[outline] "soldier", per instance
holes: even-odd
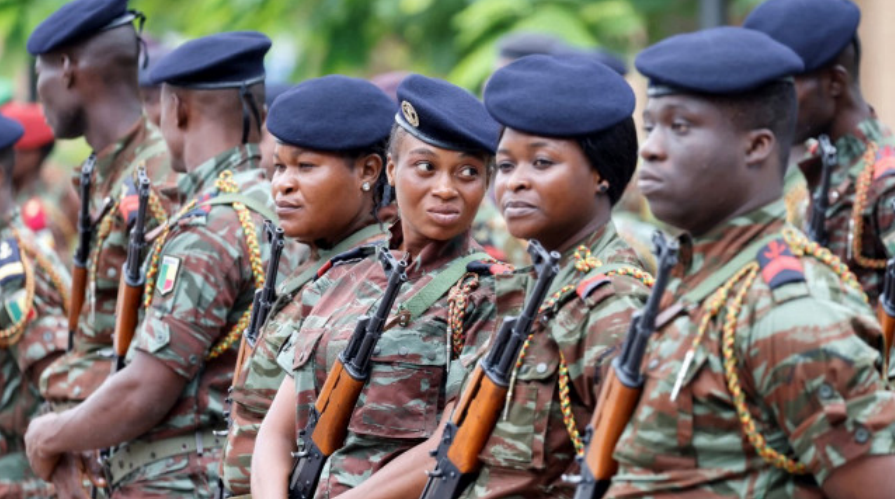
[[[849,0],[770,0],[756,8],[746,20],[745,26],[765,33],[795,51],[804,62],[804,70],[796,76],[796,87],[799,100],[799,113],[794,141],[799,144],[826,133],[837,149],[838,165],[832,173],[825,227],[829,239],[825,245],[857,275],[873,306],[882,290],[882,277],[887,258],[895,255],[895,208],[891,205],[895,195],[895,137],[890,129],[877,118],[873,109],[863,98],[859,80],[861,48],[857,31],[860,20],[860,9]],[[815,142],[799,165],[812,191],[817,189],[821,179],[820,150]]]
[[[795,53],[762,33],[742,28],[725,27],[672,37],[640,53],[634,65],[649,78],[649,98],[643,115],[647,137],[641,148],[642,165],[640,186],[657,218],[686,232],[680,239],[679,263],[674,269],[642,366],[645,382],[639,402],[614,452],[620,466],[607,497],[856,497],[894,497],[893,481],[881,478],[895,467],[891,441],[895,423],[895,395],[886,391],[876,364],[880,354],[863,340],[879,341],[880,330],[855,278],[840,261],[784,221],[783,176],[796,123],[796,93],[790,75],[802,73],[803,63]]]
[[[481,265],[486,255],[470,236],[471,223],[487,190],[490,164],[497,140],[498,127],[478,100],[466,91],[439,80],[411,74],[398,88],[400,107],[390,140],[387,168],[389,183],[394,185],[400,218],[392,227],[388,248],[397,259],[408,258],[407,276],[381,339],[373,350],[372,371],[348,423],[344,445],[331,455],[317,486],[317,497],[334,497],[356,486],[391,460],[435,434],[442,410],[453,403],[466,370],[457,357],[468,335],[491,329],[494,309],[491,283],[477,272],[489,273],[489,265]],[[341,260],[301,293],[302,327],[293,334],[294,358],[288,362],[294,377],[286,377],[260,430],[253,461],[252,494],[262,498],[284,496],[290,467],[290,450],[295,450],[296,430],[308,427],[309,415],[328,371],[344,348],[360,316],[367,313],[379,301],[386,284],[380,263],[368,258],[354,264],[344,262],[353,257],[344,253]]]
[[[633,91],[616,72],[584,55],[550,56],[532,55],[518,60],[495,72],[485,92],[485,105],[492,116],[505,127],[496,156],[495,194],[512,236],[538,240],[546,249],[562,252],[560,272],[551,288],[554,292],[541,308],[548,319],[537,324],[516,365],[504,414],[487,440],[479,457],[483,469],[459,497],[570,497],[575,490],[560,477],[574,465],[576,454],[581,453],[584,425],[595,407],[601,368],[612,358],[634,312],[642,306],[651,281],[631,248],[619,238],[611,218],[611,207],[619,200],[637,166],[637,138],[632,114],[635,102]],[[425,484],[425,471],[435,468],[426,453],[439,445],[439,435],[398,459],[345,497],[417,497]],[[498,316],[518,315],[527,289],[531,289],[532,269],[528,268],[496,277]],[[486,331],[462,358],[470,365],[489,349],[492,339]]]
[[[143,14],[127,10],[126,0],[76,0],[63,6],[41,23],[32,33],[27,44],[28,51],[37,57],[37,91],[43,103],[47,121],[57,137],[65,139],[83,136],[95,153],[88,200],[91,219],[88,256],[83,263],[87,275],[86,295],[82,309],[73,311],[80,316],[80,325],[71,332],[74,348],[46,370],[41,381],[41,393],[58,410],[63,410],[82,401],[96,390],[111,372],[115,306],[121,270],[127,251],[128,225],[137,213],[130,201],[135,198],[134,180],[138,168],[144,168],[153,183],[151,228],[165,220],[174,202],[158,193],[176,177],[169,166],[167,149],[159,131],[143,117],[137,81],[139,39],[132,22]]]
[[[25,226],[13,201],[14,144],[22,137],[24,130],[18,123],[0,116],[0,386],[4,387],[0,393],[0,497],[12,499],[54,497],[53,486],[38,479],[29,467],[25,453],[24,436],[29,420],[38,414],[40,403],[38,381],[41,373],[49,363],[64,352],[66,343],[65,309],[70,278],[68,272],[53,252],[40,244],[38,238]]]
[[[332,257],[356,247],[386,238],[386,231],[377,214],[387,182],[385,174],[385,147],[394,119],[396,105],[386,94],[367,81],[335,75],[305,81],[286,93],[273,105],[267,118],[267,128],[277,142],[274,156],[275,172],[272,182],[272,193],[276,203],[278,216],[285,235],[311,247],[311,258],[297,269],[284,281],[266,324],[244,366],[237,374],[232,393],[231,426],[223,461],[222,474],[227,490],[234,494],[250,493],[251,460],[258,429],[286,373],[277,365],[277,355],[298,325],[300,303],[294,299],[317,275],[317,270]]]
[[[19,122],[24,127],[24,133],[15,146],[15,167],[13,175],[13,188],[17,205],[21,207],[23,221],[41,240],[43,246],[55,249],[61,260],[67,263],[71,258],[71,250],[76,240],[76,228],[78,208],[78,198],[70,182],[70,174],[48,160],[56,144],[52,129],[46,124],[44,112],[39,104],[11,102],[0,108],[0,113]]]
[[[161,90],[160,85],[153,84],[149,77],[152,71],[159,61],[165,57],[170,52],[170,48],[147,37],[146,44],[146,50],[139,68],[138,79],[140,90],[140,94],[144,113],[151,123],[157,127],[160,126],[160,115],[161,111],[160,94]]]
[[[275,218],[270,208],[270,187],[258,165],[261,115],[253,112],[265,98],[263,58],[270,46],[269,38],[257,32],[238,32],[219,34],[187,42],[161,61],[150,77],[162,86],[162,128],[175,170],[185,173],[177,187],[187,203],[157,234],[147,262],[145,313],[129,353],[129,365],[106,381],[86,402],[71,411],[44,416],[33,421],[26,436],[29,459],[40,476],[48,476],[59,453],[115,446],[106,466],[113,497],[209,497],[217,480],[223,440],[212,432],[225,427],[224,401],[231,382],[236,355],[235,346],[248,323],[254,290],[263,286],[263,268],[268,249],[262,242],[262,220]],[[280,267],[287,272],[292,271],[288,252]]]

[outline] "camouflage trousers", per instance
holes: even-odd
[[[31,499],[54,498],[55,494],[52,485],[42,481],[33,475],[24,453],[13,453],[0,457],[0,498],[7,499],[22,499],[27,498]]]

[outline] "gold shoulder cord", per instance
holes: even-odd
[[[256,290],[264,286],[265,279],[264,270],[255,227],[248,209],[243,203],[235,202],[232,205],[237,214],[238,218],[246,237],[246,242],[249,252],[249,257]],[[148,308],[151,304],[158,270],[158,266],[162,248],[169,234],[172,223],[168,223],[164,228],[156,241],[154,242],[150,256],[150,264],[146,274],[146,283],[144,291],[144,308]],[[213,346],[206,357],[206,360],[212,360],[227,351],[234,343],[240,339],[249,322],[253,306],[249,306],[225,337]],[[221,173],[215,183],[216,187],[223,193],[238,193],[238,185],[232,180],[232,171],[226,170]],[[178,220],[186,213],[195,208],[198,203],[195,198],[182,208],[176,216],[172,218],[172,222]]]
[[[886,265],[886,259],[875,259],[864,256],[862,247],[863,225],[863,212],[867,202],[868,195],[873,178],[874,169],[878,147],[875,142],[866,142],[866,148],[863,158],[865,166],[858,178],[856,184],[856,192],[850,224],[849,245],[848,249],[853,260],[861,267],[873,269],[883,269]]]

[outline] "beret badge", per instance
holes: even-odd
[[[401,104],[401,109],[404,117],[408,124],[414,127],[419,127],[419,118],[417,113],[412,104],[404,99]]]

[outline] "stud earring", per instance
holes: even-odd
[[[370,190],[370,186],[369,182],[364,182],[362,185],[362,190],[366,192]]]

